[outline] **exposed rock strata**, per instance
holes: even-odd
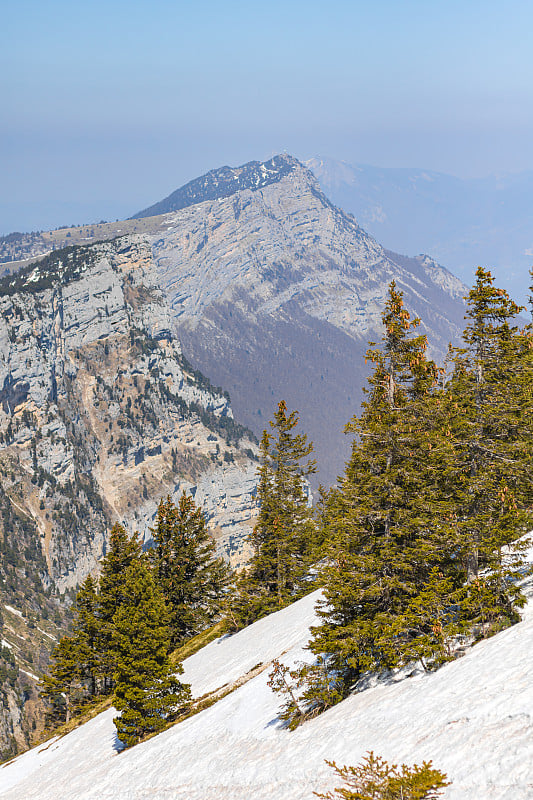
[[[184,359],[172,331],[172,321],[153,260],[150,243],[137,235],[102,244],[59,251],[2,283],[0,291],[0,491],[5,598],[14,605],[23,604],[25,617],[37,619],[48,588],[62,592],[73,588],[94,569],[105,552],[108,529],[116,519],[149,538],[159,499],[169,493],[176,500],[183,489],[191,491],[204,509],[219,550],[235,564],[242,562],[243,544],[255,517],[256,448],[247,431],[234,421],[227,394],[213,386]],[[28,719],[20,721],[8,708],[21,702],[15,686],[6,695],[4,718],[0,710],[0,749],[15,740],[21,748],[26,741]],[[28,663],[23,658],[24,647],[6,631],[4,635],[17,654],[17,665],[35,663],[36,675],[45,664],[37,665],[37,639]]]
[[[315,442],[323,482],[330,483],[341,470],[348,448],[342,429],[359,405],[366,372],[364,357],[368,340],[381,337],[381,315],[389,282],[394,279],[404,293],[407,309],[420,317],[434,357],[442,358],[450,341],[458,338],[462,325],[464,284],[428,257],[406,258],[386,251],[356,223],[356,219],[330,204],[312,174],[293,158],[279,156],[277,163],[284,168],[279,177],[260,188],[238,188],[229,196],[197,202],[166,217],[167,229],[152,240],[162,288],[166,291],[184,352],[207,374],[231,392],[235,414],[258,434],[271,418],[277,401],[282,398],[301,412],[302,426]],[[232,183],[227,175],[225,188]]]

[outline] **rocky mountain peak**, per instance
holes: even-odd
[[[302,166],[298,160],[287,153],[277,155],[265,162],[252,161],[238,167],[225,166],[214,169],[184,185],[159,202],[133,215],[130,219],[138,219],[176,211],[207,200],[215,200],[228,197],[244,189],[258,190],[277,182],[297,168]]]

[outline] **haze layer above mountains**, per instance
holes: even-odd
[[[385,246],[402,253],[427,253],[453,271],[468,284],[472,283],[473,273],[478,265],[491,269],[496,278],[496,283],[509,291],[516,300],[523,303],[525,299],[529,268],[533,262],[533,234],[531,224],[533,213],[533,171],[475,179],[463,179],[425,169],[395,169],[348,163],[330,158],[318,157],[305,162],[318,179],[323,190],[334,203],[355,215],[359,223]]]

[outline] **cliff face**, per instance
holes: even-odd
[[[427,256],[410,259],[384,250],[353,218],[329,203],[312,174],[294,158],[281,156],[273,163],[281,168],[277,181],[269,172],[269,184],[255,188],[239,188],[239,173],[235,177],[235,192],[202,201],[199,192],[194,204],[166,216],[166,230],[153,237],[154,255],[184,351],[207,375],[230,390],[235,413],[259,435],[281,397],[301,413],[302,427],[315,443],[322,482],[333,483],[349,452],[342,430],[359,405],[366,372],[364,357],[368,340],[381,337],[381,315],[389,283],[393,280],[404,293],[407,310],[420,317],[434,356],[443,357],[449,342],[458,338],[463,323],[465,285]],[[226,175],[224,191],[232,184]]]
[[[168,494],[176,498],[186,488],[204,508],[219,550],[237,565],[242,559],[242,540],[250,530],[255,512],[255,445],[247,431],[235,423],[227,396],[190,367],[172,333],[172,324],[165,296],[159,287],[150,245],[143,237],[133,236],[106,243],[58,251],[0,284],[0,464],[0,510],[3,523],[2,575],[6,588],[5,599],[27,620],[37,616],[49,588],[62,592],[76,586],[97,564],[105,552],[107,531],[115,519],[148,538],[159,498]],[[14,654],[21,657],[20,637],[3,633]]]

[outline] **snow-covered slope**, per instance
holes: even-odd
[[[55,740],[28,752],[0,769],[0,797],[12,800],[146,800],[312,800],[312,792],[329,789],[338,784],[323,759],[355,765],[369,748],[390,760],[412,763],[431,759],[453,782],[444,795],[449,800],[525,800],[533,797],[533,659],[533,610],[531,602],[520,624],[476,646],[466,656],[435,673],[381,683],[354,696],[291,733],[281,727],[276,715],[280,700],[267,688],[268,668],[205,711],[141,745],[119,754],[110,710],[60,740]],[[304,657],[309,625],[313,623],[316,593],[236,634],[216,641],[185,662],[185,679],[191,682],[196,697],[228,684],[277,656],[286,664]]]

